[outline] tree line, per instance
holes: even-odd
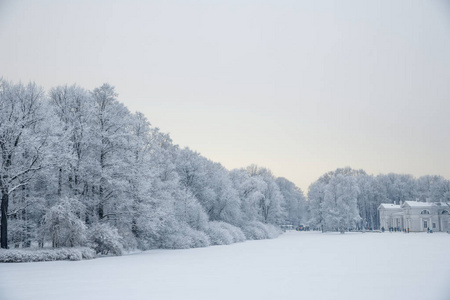
[[[450,181],[440,176],[425,176],[418,178],[405,174],[369,175],[365,171],[345,168],[326,173],[309,187],[306,200],[301,189],[287,179],[275,177],[269,169],[254,165],[231,171],[187,148],[182,149],[172,142],[170,136],[151,125],[142,113],[131,113],[119,100],[113,86],[105,84],[90,91],[75,85],[56,87],[47,92],[35,84],[16,84],[0,79],[0,147],[1,247],[27,248],[33,245],[41,246],[66,247],[93,245],[98,251],[119,253],[121,248],[185,248],[230,243],[247,239],[258,239],[276,236],[277,230],[271,225],[292,224],[308,224],[312,227],[343,232],[351,228],[379,228],[377,208],[382,203],[399,203],[406,200],[433,201],[450,201]]]
[[[363,170],[355,170],[347,167],[326,173],[310,185],[307,196],[308,200],[310,225],[323,231],[339,231],[344,232],[349,229],[379,229],[379,218],[377,209],[381,203],[393,203],[400,204],[405,201],[413,201],[450,202],[450,181],[441,176],[433,175],[428,175],[417,178],[406,174],[381,174],[377,176],[369,175]]]
[[[228,243],[245,239],[269,238],[276,230],[271,225],[288,223],[297,224],[306,220],[307,203],[302,190],[284,178],[276,178],[270,170],[253,165],[231,171],[187,148],[182,149],[173,143],[169,135],[152,126],[141,112],[132,113],[120,102],[113,86],[106,84],[89,91],[78,86],[58,86],[47,92],[35,84],[13,83],[0,79],[0,145],[1,247],[27,248],[33,245],[60,247],[82,246],[93,242],[101,253],[124,247],[144,249],[159,248],[184,248]]]

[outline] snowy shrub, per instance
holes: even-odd
[[[224,222],[220,222],[220,226],[228,231],[232,237],[234,243],[241,242],[245,241],[246,239],[245,235],[241,229],[228,223]]]
[[[263,224],[259,222],[254,221],[256,222],[251,222],[243,226],[242,229],[247,239],[252,240],[256,240],[265,239],[266,237],[266,233],[264,229],[258,224]]]
[[[171,246],[178,235],[179,229],[187,224],[181,225],[182,223],[175,219],[174,216],[169,215],[161,219],[161,223],[153,228],[149,228],[149,230],[142,230],[143,227],[140,228],[138,232],[138,236],[137,240],[139,249],[144,250],[163,248],[174,248]],[[184,236],[181,233],[180,238]]]
[[[279,236],[282,232],[279,228],[273,225],[269,224],[265,224],[260,222],[255,221],[245,224],[242,228],[242,230],[247,238],[248,239],[256,240],[270,238],[275,238]]]
[[[184,225],[177,230],[166,235],[162,241],[161,246],[162,248],[177,249],[184,249],[200,247],[206,247],[210,245],[210,240],[208,236],[203,232],[195,230],[186,225]]]
[[[105,255],[110,253],[114,255],[121,255],[123,250],[123,243],[122,238],[119,234],[117,229],[112,227],[106,223],[99,223],[94,225],[89,229],[88,238],[90,245],[97,253]]]
[[[73,248],[68,248],[46,249],[0,249],[0,262],[32,262],[47,261],[66,260],[70,260],[74,261],[84,259],[92,259],[96,257],[96,253],[93,249],[85,247],[77,247]]]
[[[196,231],[198,230],[191,229],[190,236],[191,234],[193,244],[192,248],[206,247],[210,246],[211,243],[209,238],[207,234],[201,231]]]
[[[130,231],[132,230],[127,230],[127,228],[118,228],[118,233],[120,237],[121,235],[121,243],[123,247],[124,250],[128,251],[132,251],[138,249],[142,250],[142,248],[139,248],[139,242],[135,235]]]
[[[71,247],[84,245],[86,240],[86,227],[83,221],[77,216],[84,208],[82,204],[78,200],[65,197],[59,200],[57,204],[50,208],[43,218],[43,224],[41,228],[41,235],[44,237],[50,235],[53,247]]]
[[[275,226],[271,224],[264,224],[268,233],[268,234],[267,238],[271,239],[276,238],[284,232],[277,226]]]
[[[169,234],[164,237],[161,242],[161,248],[168,249],[186,249],[191,248],[192,243],[192,239],[189,237],[178,231]]]
[[[245,236],[241,229],[225,222],[214,221],[208,223],[208,227],[205,230],[211,240],[211,244],[216,245],[225,245],[238,242],[242,242],[246,240]]]
[[[233,238],[232,236],[227,229],[221,226],[221,222],[209,222],[208,227],[206,230],[206,232],[210,238],[212,246],[213,245],[227,245],[233,243]]]

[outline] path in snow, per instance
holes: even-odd
[[[313,232],[289,232],[273,240],[253,241],[225,246],[183,250],[157,250],[119,257],[109,257],[86,261],[71,262],[67,261],[12,264],[0,264],[0,300],[43,299],[47,300],[76,299],[90,300],[177,299],[259,299],[364,299],[385,300],[412,299],[445,300],[450,299],[450,235],[442,233],[427,234],[423,233],[370,233],[324,234]]]

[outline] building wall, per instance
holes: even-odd
[[[433,206],[429,207],[411,207],[407,205],[400,209],[395,208],[391,209],[386,209],[382,207],[379,208],[380,224],[380,228],[383,227],[387,230],[391,227],[397,227],[401,230],[409,228],[409,232],[424,232],[428,229],[435,231],[442,231],[446,232],[450,230],[450,216],[446,207]],[[430,214],[423,214],[423,210],[427,210]],[[443,212],[447,212],[444,215]]]
[[[450,229],[450,215],[439,215],[440,231],[448,232]]]
[[[401,210],[399,209],[387,209],[389,210],[384,209],[380,209],[379,211],[380,219],[380,228],[384,226],[385,230],[389,230],[390,227],[397,227],[397,226],[401,227],[403,222],[403,218],[400,216],[394,216],[395,213],[401,212]]]
[[[408,208],[409,216],[407,213],[405,217],[410,217],[412,221],[413,219],[412,228],[410,231],[426,231],[429,229],[435,231],[440,231],[439,224],[439,218],[437,209],[434,207],[425,208],[421,207],[414,207],[412,208]],[[423,211],[428,211],[430,214],[422,214]]]
[[[428,228],[434,231],[441,231],[439,227],[439,219],[437,215],[422,215],[418,214],[420,215],[413,215],[405,216],[405,220],[406,228],[410,228],[410,231],[417,232],[423,231],[427,231]]]

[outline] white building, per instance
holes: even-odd
[[[387,231],[389,228],[408,229],[413,232],[426,231],[429,229],[435,231],[450,231],[450,203],[444,202],[428,202],[406,201],[400,205],[394,204],[389,204],[383,203],[378,208],[380,220],[380,227],[384,227]]]

